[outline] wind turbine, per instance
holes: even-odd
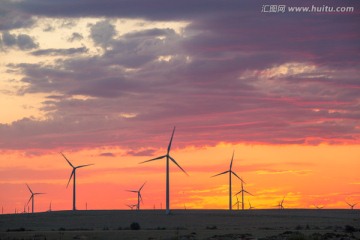
[[[72,165],[72,164],[66,157],[62,152],[61,154],[65,159],[68,163],[73,169],[70,176],[69,180],[67,184],[67,188],[69,184],[72,178],[73,178],[73,211],[77,210],[76,209],[76,169],[88,166],[95,165],[93,164],[89,164],[77,166],[76,167]]]
[[[128,192],[132,192],[137,193],[137,199],[138,197],[137,206],[137,210],[140,210],[140,201],[143,202],[141,194],[141,191],[144,186],[146,182],[138,189],[140,190],[127,190]]]
[[[248,199],[249,207],[250,210],[255,208],[256,207],[252,207],[252,206],[249,200]]]
[[[137,204],[132,204],[130,205],[126,204],[126,206],[128,206],[132,211],[134,207],[137,207]]]
[[[280,208],[278,209],[284,209],[283,203],[286,195],[285,195],[282,200],[282,202],[281,200],[277,206]]]
[[[164,155],[145,161],[140,163],[140,164],[161,159],[166,158],[166,214],[170,214],[170,196],[169,171],[169,164],[170,160],[176,165],[187,175],[188,175],[184,169],[177,163],[175,159],[170,156],[170,151],[174,134],[175,130],[175,128],[174,126],[170,141],[168,146],[166,155]]]
[[[354,208],[358,203],[351,204],[346,201],[345,201],[350,207],[352,211]]]
[[[317,209],[323,209],[325,207],[323,206],[315,205],[313,206]]]
[[[31,195],[27,204],[28,205],[31,200],[32,202],[32,213],[34,213],[34,199],[35,195],[45,194],[43,193],[34,193],[31,189],[28,184],[26,184],[31,194]]]
[[[243,180],[241,183],[241,189],[238,193],[234,194],[237,195],[241,193],[242,195],[242,210],[244,210],[244,193],[246,193],[253,196],[250,192],[246,191],[243,186]]]
[[[221,175],[228,173],[229,173],[229,210],[232,210],[232,174],[234,175],[243,182],[243,181],[233,170],[232,172],[232,167],[234,156],[234,152],[233,150],[232,160],[231,158],[230,166],[229,170],[226,171],[215,175],[211,177],[213,177]]]
[[[236,194],[236,199],[237,199],[236,203],[232,206],[237,206],[237,210],[239,210],[239,203],[240,203],[238,198]]]

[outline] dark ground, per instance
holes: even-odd
[[[229,212],[225,210],[174,210],[171,215],[165,215],[165,211],[155,210],[143,210],[139,211],[123,210],[69,211],[63,211],[28,214],[14,214],[0,215],[0,239],[135,239],[258,239],[291,239],[295,240],[308,239],[360,239],[360,210],[320,210],[286,209],[284,210],[250,210]]]

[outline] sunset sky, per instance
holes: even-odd
[[[35,211],[47,211],[51,201],[53,210],[67,210],[72,208],[72,185],[65,188],[72,170],[59,152],[63,152],[74,165],[96,164],[77,170],[77,209],[85,209],[86,203],[89,209],[127,209],[126,204],[136,204],[136,195],[125,190],[136,190],[146,181],[142,194],[144,200],[143,209],[165,208],[165,160],[141,164],[140,162],[165,154],[172,130],[176,126],[171,155],[189,173],[188,177],[172,163],[170,172],[171,208],[204,209],[226,209],[228,205],[228,177],[224,175],[212,178],[215,174],[228,170],[233,150],[235,153],[233,170],[246,181],[245,188],[255,196],[246,196],[246,209],[249,201],[256,208],[274,208],[285,195],[284,208],[313,208],[318,205],[327,208],[349,208],[346,203],[360,203],[360,1],[320,1],[190,0],[119,0],[63,0],[59,1],[39,0],[0,0],[0,206],[7,213],[22,211],[30,196],[26,183],[36,192],[46,193],[35,198]],[[354,12],[289,12],[288,7],[310,6],[353,7]],[[286,5],[286,12],[263,12],[270,6]],[[233,193],[240,191],[240,181],[233,179]]]

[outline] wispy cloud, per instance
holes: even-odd
[[[256,172],[256,173],[261,175],[268,174],[298,174],[303,175],[308,174],[312,172],[312,170],[259,170],[254,172]]]

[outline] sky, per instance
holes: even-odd
[[[176,126],[171,155],[188,172],[188,177],[172,163],[170,170],[171,207],[183,209],[228,209],[228,178],[224,175],[212,178],[216,174],[227,170],[234,150],[233,170],[245,180],[245,189],[254,195],[245,197],[245,207],[274,208],[285,197],[284,208],[350,208],[346,203],[360,202],[360,60],[360,2],[353,0],[322,1],[184,0],[179,1],[157,0],[114,1],[78,0],[49,1],[45,0],[0,0],[0,203],[5,214],[23,211],[30,197],[26,184],[35,192],[47,193],[35,197],[35,211],[48,211],[51,202],[52,210],[66,210],[72,207],[72,185],[66,186],[72,169],[59,152],[63,152],[74,165],[95,164],[77,171],[77,209],[128,209],[126,205],[136,203],[136,195],[126,190],[136,190],[144,183],[142,209],[165,208],[165,161],[161,160],[142,164],[140,162],[165,154],[172,130]],[[293,7],[317,8],[316,12],[294,11]],[[233,179],[233,193],[240,191],[240,181]]]

